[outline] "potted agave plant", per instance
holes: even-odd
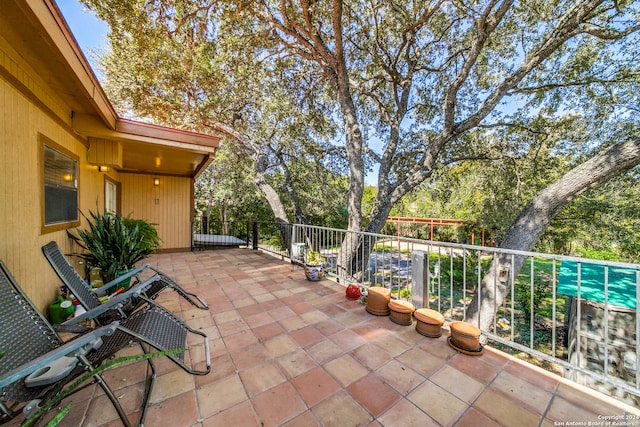
[[[320,252],[311,249],[306,253],[305,266],[305,274],[306,278],[310,281],[318,281],[322,279],[325,274],[324,265],[325,259]]]
[[[88,220],[89,224],[89,229],[76,229],[74,233],[69,231],[67,235],[82,248],[82,252],[72,254],[84,260],[89,269],[99,268],[102,280],[106,283],[125,273],[130,269],[134,268],[135,264],[148,256],[159,247],[159,240],[156,229],[149,223],[143,220],[126,218],[110,212],[100,213],[90,212]],[[123,283],[126,289],[129,284]]]

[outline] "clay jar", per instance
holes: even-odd
[[[414,306],[411,302],[402,300],[391,300],[388,305],[388,307],[390,310],[390,320],[397,324],[407,326],[412,324],[413,320],[412,315],[415,310]]]
[[[481,332],[477,327],[468,323],[460,321],[455,321],[450,324],[451,337],[450,335],[451,344],[461,350],[468,352],[480,352],[482,349],[479,338],[480,338]]]
[[[443,334],[441,328],[444,323],[444,316],[440,313],[438,311],[426,308],[422,308],[415,311],[414,315],[417,321],[416,326],[416,331],[425,336],[434,338],[439,337]]]
[[[369,287],[368,290],[368,295],[367,300],[366,311],[372,314],[380,316],[386,316],[390,314],[390,309],[389,311],[388,305],[390,301],[390,290],[386,288],[380,287]]]

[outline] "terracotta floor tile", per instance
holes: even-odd
[[[261,364],[271,359],[271,357],[263,345],[259,343],[245,347],[236,353],[231,354],[234,363],[238,370],[242,370],[253,366]]]
[[[204,420],[202,424],[203,427],[218,427],[222,426],[233,427],[237,426],[248,427],[261,427],[261,423],[259,422],[251,404],[247,401],[245,401]]]
[[[297,330],[290,333],[291,337],[302,347],[306,347],[310,345],[318,342],[324,339],[324,336],[316,329],[312,326],[308,326]]]
[[[353,356],[361,362],[364,366],[373,371],[373,370],[377,369],[382,365],[392,359],[391,355],[381,348],[376,345],[371,344],[367,344],[360,347],[353,352],[352,351]]]
[[[309,325],[305,321],[295,314],[294,316],[279,320],[279,322],[284,329],[288,332],[292,332],[305,327]]]
[[[221,337],[225,338],[238,333],[249,330],[248,325],[242,320],[235,320],[221,324],[218,324],[218,327]]]
[[[517,377],[510,373],[503,371],[494,379],[490,386],[493,389],[497,390],[522,402],[522,404],[539,414],[544,415],[553,395],[541,388],[535,387],[529,382]]]
[[[330,336],[329,339],[334,342],[337,346],[343,350],[343,352],[348,352],[364,344],[366,344],[366,340],[356,333],[350,330],[346,329],[338,332]]]
[[[353,310],[346,312],[340,313],[332,317],[339,323],[346,327],[355,327],[361,324],[366,320],[366,315],[358,311]]]
[[[211,362],[212,368],[210,373],[206,375],[198,375],[194,376],[196,388],[200,388],[209,383],[214,382],[236,373],[236,368],[229,354],[227,353],[212,359]]]
[[[318,363],[325,363],[343,354],[343,350],[337,346],[334,342],[328,339],[324,339],[324,340],[310,346],[306,350],[310,356],[314,358]]]
[[[329,280],[313,283],[306,280],[303,270],[257,251],[242,249],[152,255],[151,262],[210,303],[210,311],[197,310],[173,292],[164,292],[158,300],[208,335],[212,372],[205,376],[188,376],[166,357],[154,359],[158,376],[146,425],[190,427],[276,425],[289,427],[336,426],[404,427],[413,425],[500,426],[518,426],[557,427],[556,422],[579,420],[596,422],[599,414],[618,415],[639,410],[553,375],[487,346],[481,357],[471,357],[457,353],[447,343],[447,324],[441,338],[428,338],[418,334],[413,326],[401,326],[391,322],[389,316],[373,316],[366,312],[363,305],[345,298],[344,287]],[[68,399],[75,403],[66,421],[75,426],[120,427],[121,423],[102,390],[93,385]],[[135,424],[138,420],[143,390],[144,362],[106,371],[105,376],[123,402],[128,418]],[[201,365],[205,361],[204,347],[197,338],[189,336],[186,360]],[[139,346],[131,346],[118,353],[124,355],[141,354]]]
[[[437,422],[430,417],[424,412],[406,399],[401,399],[398,403],[391,408],[378,418],[378,420],[382,426],[415,427],[432,427],[441,426]]]
[[[332,335],[344,329],[344,327],[338,323],[330,319],[328,320],[317,323],[314,327],[321,333],[326,336]]]
[[[296,350],[285,355],[277,359],[278,364],[285,373],[288,378],[294,378],[316,367],[317,363],[303,350]]]
[[[605,414],[588,410],[559,396],[555,396],[551,402],[551,404],[546,414],[546,418],[556,422],[574,421],[579,422],[594,422],[598,421],[598,415],[605,415]],[[613,413],[606,413],[606,415],[623,415],[619,412],[615,412]]]
[[[306,312],[302,313],[298,313],[300,318],[308,325],[312,325],[327,320],[329,317],[329,315],[318,310],[313,310]]]
[[[166,425],[169,426],[189,426],[197,422],[199,416],[196,404],[195,394],[195,390],[191,390],[174,397],[174,398],[165,400],[155,405],[150,406],[146,415],[145,425],[154,426]]]
[[[387,330],[376,327],[368,322],[362,323],[361,321],[360,323],[352,327],[351,326],[351,330],[359,334],[368,341],[372,341],[376,338],[387,333]]]
[[[462,372],[448,365],[445,365],[430,377],[430,380],[463,401],[470,404],[478,397],[485,388],[483,384]]]
[[[343,387],[345,387],[367,375],[370,372],[364,366],[350,355],[344,355],[325,364],[324,367]]]
[[[500,425],[486,416],[482,413],[478,411],[473,408],[469,408],[455,424],[456,427],[500,427]]]
[[[182,370],[177,370],[158,377],[157,377],[151,394],[150,401],[152,405],[163,401],[169,398],[194,390],[195,386],[194,376],[189,374]]]
[[[361,426],[368,425],[373,419],[371,415],[356,401],[347,393],[343,392],[339,392],[318,404],[311,409],[316,418],[322,426],[327,427]]]
[[[409,344],[395,337],[395,334],[388,333],[377,337],[373,340],[374,344],[375,344],[394,357],[398,356],[406,351],[410,348]]]
[[[253,329],[254,333],[259,340],[263,341],[280,334],[285,332],[285,329],[278,323],[272,323],[268,324],[254,328]]]
[[[375,371],[377,375],[382,378],[385,382],[391,386],[404,396],[425,380],[424,377],[403,363],[397,360],[392,360]]]
[[[301,315],[305,313],[307,313],[315,309],[307,302],[300,302],[292,302],[289,306],[296,314]],[[326,316],[330,314],[325,312]],[[296,298],[298,297],[293,297]]]
[[[414,326],[407,327],[402,327],[395,331],[394,335],[399,339],[403,341],[413,348],[422,343],[427,341],[432,338],[428,338],[420,334],[416,331]]]
[[[248,316],[244,316],[245,321],[252,329],[256,328],[260,326],[266,325],[274,322],[273,318],[267,313],[263,312],[259,312]]]
[[[195,390],[199,405],[200,414],[203,419],[210,417],[231,407],[239,403],[244,401],[248,398],[239,376],[234,375],[213,383],[208,384],[202,388]]]
[[[527,363],[514,359],[505,366],[504,370],[509,373],[517,377],[525,380],[535,386],[549,392],[555,392],[558,385],[559,379],[558,377],[542,369]]]
[[[250,396],[255,396],[286,381],[286,378],[279,368],[274,362],[270,361],[269,362],[241,371],[240,376],[245,387]]]
[[[585,387],[563,382],[558,385],[556,395],[578,406],[595,413],[600,414],[620,414],[624,411],[621,408],[622,404],[610,398],[605,400],[596,398],[598,393]]]
[[[281,427],[320,427],[321,425],[315,417],[311,411],[307,410],[302,414],[298,416],[292,420],[282,425]]]
[[[426,412],[432,418],[440,424],[445,426],[452,425],[468,408],[467,404],[455,396],[432,382],[427,380],[408,395],[407,399],[422,410]]]
[[[375,375],[370,374],[365,377],[348,386],[346,389],[351,395],[357,401],[375,417],[378,416],[398,401],[402,396],[392,388]]]
[[[447,333],[443,333],[443,336],[439,338],[429,338],[419,343],[418,347],[426,351],[427,351],[445,361],[450,359],[458,354],[458,353],[447,344],[446,337]]]
[[[307,409],[305,404],[296,391],[292,384],[287,382],[270,389],[254,397],[252,400],[253,405],[258,415],[258,419],[264,427],[278,426],[294,418],[299,415]]]
[[[258,339],[251,330],[246,330],[230,336],[223,338],[228,350],[232,352],[256,343],[258,342]]]
[[[277,321],[282,321],[280,320],[286,319],[290,317],[296,316],[296,313],[288,307],[286,306],[282,306],[284,307],[279,307],[272,310],[268,312],[273,319]]]
[[[321,367],[317,367],[301,375],[292,379],[291,382],[306,403],[309,407],[313,406],[326,398],[341,389],[340,385]]]
[[[299,345],[288,335],[280,335],[269,339],[264,342],[264,345],[268,353],[274,358],[279,357],[295,350],[299,348]]]
[[[511,426],[516,427],[537,425],[542,417],[521,405],[520,402],[510,398],[502,393],[487,388],[476,401],[473,405],[474,408],[482,412],[491,419],[504,426]]]
[[[217,311],[213,316],[217,325],[221,325],[229,322],[241,320],[242,318],[238,310],[229,310],[223,312]]]
[[[490,383],[497,375],[500,369],[494,365],[486,363],[482,360],[484,356],[469,356],[462,354],[457,354],[447,363],[452,367],[472,377],[486,385]]]
[[[397,359],[426,378],[427,378],[443,366],[443,360],[430,353],[418,348],[411,348],[404,353],[397,357]]]

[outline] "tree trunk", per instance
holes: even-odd
[[[528,251],[532,249],[549,225],[556,213],[573,199],[592,187],[599,185],[628,170],[640,163],[640,137],[635,137],[629,140],[613,145],[570,171],[535,195],[518,216],[506,232],[501,248]],[[502,304],[510,289],[509,284],[510,275],[516,277],[526,259],[524,256],[516,256],[513,269],[508,275],[503,272],[511,270],[511,255],[499,255],[482,280],[480,292],[475,294],[468,308],[465,321],[473,323],[485,331],[490,329],[495,317],[495,308]]]
[[[253,180],[255,185],[267,201],[274,214],[275,221],[283,239],[283,243],[288,250],[291,251],[291,228],[284,205],[280,196],[273,187],[268,182],[266,178],[266,172],[268,164],[266,154],[263,153],[258,145],[251,141],[232,127],[225,124],[211,120],[207,120],[206,124],[213,129],[227,136],[237,149],[254,160],[254,170],[255,174]]]

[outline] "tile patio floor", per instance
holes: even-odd
[[[245,249],[226,249],[203,252],[154,255],[149,262],[205,299],[211,311],[198,310],[186,304],[171,291],[165,291],[159,301],[208,335],[213,371],[207,376],[190,376],[163,359],[156,359],[159,372],[145,424],[149,426],[269,426],[557,426],[567,422],[600,422],[599,416],[632,414],[640,415],[640,411],[570,382],[488,347],[480,358],[457,353],[446,344],[446,332],[439,340],[418,335],[413,326],[398,326],[385,317],[372,316],[358,303],[346,299],[343,287],[329,280],[313,283],[306,280],[302,269],[262,253]],[[99,388],[93,387],[71,397],[75,404],[62,425],[77,426],[117,426],[121,423]],[[137,422],[144,372],[141,363],[117,368],[107,372],[105,377],[125,406],[133,422]],[[202,366],[204,357],[202,345],[190,347],[190,359]]]

